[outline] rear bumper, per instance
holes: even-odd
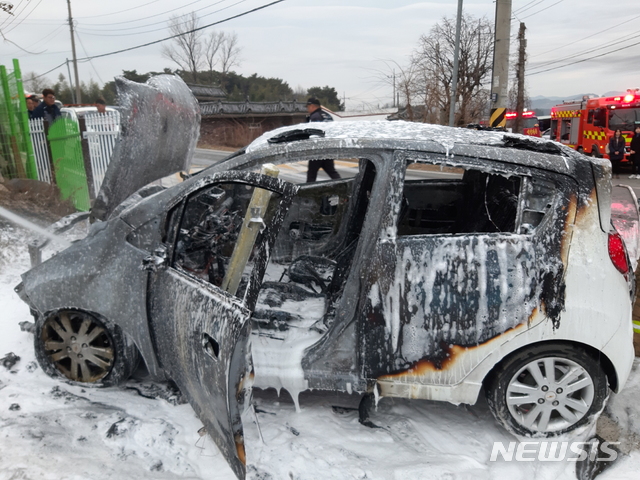
[[[616,387],[613,392],[618,393],[625,385],[629,377],[634,362],[635,354],[633,343],[633,325],[630,318],[629,321],[625,321],[605,346],[601,349],[602,353],[608,357],[614,367],[617,378]]]

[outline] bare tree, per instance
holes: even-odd
[[[209,71],[210,79],[213,83],[214,76],[213,78],[214,67],[218,62],[218,53],[223,45],[225,37],[225,33],[220,31],[212,31],[205,42],[205,61]]]
[[[169,23],[169,30],[172,35],[178,35],[172,41],[171,45],[164,45],[162,49],[162,55],[176,63],[184,72],[190,72],[193,81],[197,83],[197,72],[203,62],[202,31],[193,31],[199,27],[199,18],[195,12],[180,16],[171,16]]]
[[[239,66],[241,62],[240,57],[241,48],[238,44],[238,38],[236,32],[224,33],[224,40],[221,46],[220,62],[221,66],[221,71],[224,75],[229,72],[233,66]]]
[[[485,17],[477,19],[465,14],[462,19],[460,42],[458,80],[456,96],[458,107],[456,117],[456,124],[461,125],[478,120],[482,115],[487,103],[488,93],[484,87],[488,83],[491,70],[493,50],[493,34],[492,25]],[[444,18],[433,27],[428,35],[423,35],[413,56],[413,61],[422,73],[420,77],[424,83],[420,89],[425,100],[430,102],[429,107],[433,108],[435,102],[439,111],[439,123],[446,123],[450,103],[453,68],[453,56],[455,45],[455,18]]]
[[[48,87],[50,85],[50,81],[45,77],[38,76],[35,72],[26,72],[22,78],[23,82],[23,86],[26,91],[34,93],[41,93],[43,89]]]

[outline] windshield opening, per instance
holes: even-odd
[[[614,109],[609,111],[609,129],[614,130],[619,129],[627,131],[633,131],[635,127],[635,122],[640,122],[640,108],[627,108],[623,109]]]

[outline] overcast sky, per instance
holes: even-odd
[[[420,35],[425,34],[444,16],[455,17],[458,0],[422,2],[407,0],[287,0],[281,3],[211,28],[237,33],[242,50],[242,64],[234,70],[240,73],[283,78],[292,88],[330,85],[345,96],[349,109],[367,104],[376,106],[391,102],[392,86],[383,79],[391,74],[392,62],[403,64],[416,46]],[[567,96],[579,93],[602,93],[640,87],[640,2],[632,0],[513,0],[512,37],[516,34],[520,20],[526,23],[529,55],[527,85],[530,96]],[[172,15],[197,11],[203,26],[267,4],[266,0],[72,0],[72,11],[78,34],[76,45],[78,58],[103,54],[168,37],[167,20]],[[0,63],[11,69],[11,58],[18,58],[23,72],[45,73],[72,57],[66,0],[13,0],[16,15],[10,18],[0,11],[0,30],[5,38],[0,51]],[[80,80],[93,79],[102,85],[124,70],[161,71],[164,67],[177,68],[171,61],[161,56],[161,43],[156,45],[80,63]],[[464,0],[464,12],[494,20],[496,2],[488,0]],[[552,71],[534,74],[539,71],[602,54],[606,55]],[[59,73],[68,74],[66,65],[45,75],[53,84]],[[24,52],[16,44],[34,54]]]

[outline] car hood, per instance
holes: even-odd
[[[136,83],[121,77],[116,77],[116,84],[122,117],[122,135],[116,146],[99,193],[93,205],[91,214],[93,220],[105,220],[122,201],[147,184],[176,172],[189,169],[199,135],[200,121],[200,110],[197,102],[190,89],[179,77],[172,75],[161,75],[150,78],[145,84]]]

